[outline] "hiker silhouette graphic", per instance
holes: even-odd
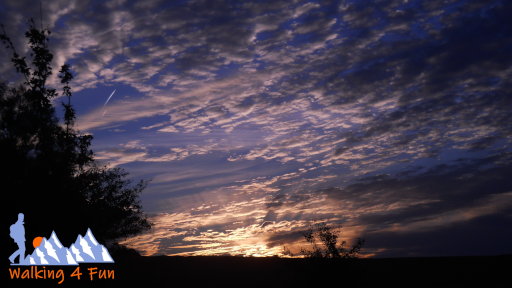
[[[17,222],[11,225],[10,228],[10,236],[15,242],[18,246],[18,250],[13,253],[9,258],[10,262],[14,263],[15,258],[19,256],[19,262],[17,263],[21,264],[24,262],[25,254],[25,238],[24,219],[24,215],[23,213],[19,213]]]

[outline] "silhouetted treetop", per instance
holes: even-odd
[[[56,116],[53,102],[59,94],[56,89],[47,86],[47,82],[52,73],[52,54],[48,47],[50,31],[46,29],[38,30],[30,19],[28,31],[24,34],[28,41],[29,52],[27,56],[20,56],[2,25],[0,39],[11,56],[12,65],[24,78],[24,82],[14,87],[4,83],[0,83],[0,158],[2,162],[0,168],[0,181],[5,213],[9,217],[3,217],[2,222],[3,231],[11,224],[18,213],[24,212],[28,242],[32,237],[49,235],[54,229],[63,242],[73,241],[78,233],[84,233],[89,226],[93,230],[98,240],[105,241],[117,239],[139,233],[151,227],[143,210],[138,197],[147,184],[144,180],[133,184],[128,178],[128,174],[120,169],[101,166],[94,160],[94,153],[91,148],[92,135],[79,133],[74,127],[76,114],[71,103],[72,94],[71,83],[73,76],[70,66],[66,64],[61,67],[58,74],[62,87],[62,104],[64,111],[62,125]]]
[[[324,223],[320,223],[313,228],[308,229],[303,235],[306,241],[311,245],[312,249],[301,249],[301,254],[306,257],[311,258],[357,258],[364,244],[364,239],[357,239],[356,243],[351,247],[347,247],[348,245],[346,241],[339,241],[341,234],[341,230],[332,228]],[[321,246],[317,245],[320,240]]]

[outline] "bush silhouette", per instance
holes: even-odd
[[[341,241],[338,245],[338,240],[341,235],[341,231],[338,229],[333,229],[325,224],[316,224],[315,227],[309,229],[303,234],[306,241],[312,246],[311,250],[302,248],[300,253],[307,258],[354,258],[358,257],[364,243],[364,239],[358,239],[356,243],[351,247],[347,248],[347,241]],[[319,240],[321,242],[321,246],[317,245]]]
[[[20,211],[25,214],[27,244],[36,236],[48,236],[54,229],[65,245],[75,240],[77,234],[84,234],[87,228],[91,228],[98,240],[112,243],[120,238],[139,233],[151,227],[142,209],[139,199],[140,194],[146,185],[145,180],[132,184],[123,170],[98,165],[94,158],[94,153],[90,148],[93,136],[81,133],[74,128],[75,112],[71,104],[72,92],[70,85],[73,75],[68,65],[63,65],[59,72],[62,88],[64,114],[62,123],[57,119],[53,102],[58,95],[57,90],[47,86],[47,81],[53,72],[51,65],[53,56],[48,47],[50,30],[35,28],[34,22],[30,19],[28,31],[24,34],[28,40],[30,54],[20,57],[3,27],[0,33],[0,39],[12,56],[11,60],[14,67],[24,80],[22,84],[12,87],[4,83],[0,85],[0,158],[2,162],[0,166],[0,190],[2,190],[4,215],[0,231],[5,231],[14,221]]]

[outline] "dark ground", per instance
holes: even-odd
[[[512,287],[512,255],[510,256],[480,257],[409,258],[381,259],[359,259],[346,261],[325,261],[306,259],[260,258],[219,256],[205,257],[148,257],[132,256],[116,257],[116,264],[90,265],[80,265],[83,274],[81,282],[67,277],[62,285],[57,285],[55,280],[10,280],[8,287],[16,287],[21,284],[27,284],[33,287],[72,287],[76,286],[95,287],[235,287],[408,287]],[[115,280],[88,280],[87,270],[89,266],[115,270]],[[73,271],[71,267],[65,267],[68,275]]]

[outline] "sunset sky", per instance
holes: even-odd
[[[504,0],[277,1],[42,1],[42,25],[52,31],[50,43],[56,67],[69,62],[75,74],[72,100],[78,114],[77,129],[94,135],[93,148],[99,161],[125,169],[135,179],[152,180],[141,197],[144,209],[155,225],[150,232],[125,241],[144,255],[193,255],[216,254],[268,256],[282,253],[284,245],[296,252],[307,245],[301,233],[312,224],[323,222],[343,229],[345,239],[365,238],[364,254],[377,257],[512,254],[512,1]],[[30,17],[41,25],[40,5],[33,0],[4,0],[0,2],[0,20],[20,51],[25,47],[23,35]],[[5,79],[16,79],[5,52],[0,53],[0,74]]]

